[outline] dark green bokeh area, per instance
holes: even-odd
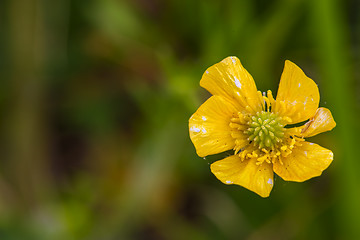
[[[320,0],[233,1],[127,0],[4,0],[0,5],[0,239],[66,240],[167,239],[360,239],[360,164],[358,142],[360,41],[360,1]],[[337,125],[334,130],[308,139],[334,151],[334,161],[321,176],[302,183],[285,182],[277,176],[271,196],[265,199],[241,187],[224,185],[210,173],[209,164],[222,158],[224,154],[202,158],[197,156],[188,134],[188,119],[210,95],[198,85],[204,70],[228,56],[237,56],[254,78],[260,91],[271,89],[275,95],[284,63],[287,58],[299,66],[320,86],[320,106],[331,109]]]

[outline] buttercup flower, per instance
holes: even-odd
[[[275,101],[271,91],[267,91],[267,96],[258,91],[252,77],[241,64],[237,57],[229,57],[208,68],[202,77],[200,85],[213,95],[191,116],[189,123],[190,137],[200,158],[233,149],[235,154],[211,164],[211,171],[219,180],[226,184],[236,184],[244,187],[264,197],[268,197],[273,187],[273,181],[274,172],[286,181],[292,181],[301,182],[320,175],[329,166],[333,159],[333,152],[316,144],[305,141],[304,139],[332,129],[336,124],[329,109],[323,108],[318,108],[320,96],[318,88],[314,81],[307,77],[301,69],[290,61],[286,60]],[[286,126],[307,121],[302,127],[291,127]]]

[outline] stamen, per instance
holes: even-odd
[[[258,158],[257,161],[256,165],[261,165],[268,157],[268,155],[267,154],[263,155],[263,156]]]
[[[263,96],[263,98],[266,103],[267,108],[267,112],[271,111],[270,110],[270,106],[271,106],[269,99],[265,96]]]
[[[265,102],[263,98],[263,96],[261,92],[262,91],[257,91],[258,96],[262,105],[262,109],[265,110]]]
[[[283,118],[286,123],[287,124],[292,122],[292,119],[289,117],[283,117]]]
[[[267,96],[270,102],[270,104],[273,108],[274,106],[276,103],[276,102],[272,94],[272,91],[270,90],[267,91]]]
[[[239,118],[231,118],[231,122],[237,123],[241,123]]]
[[[240,127],[240,125],[236,123],[232,123],[232,121],[229,126],[232,128],[236,128]]]

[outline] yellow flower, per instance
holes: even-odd
[[[258,91],[252,77],[241,64],[237,57],[229,57],[208,68],[202,77],[200,85],[213,95],[192,115],[189,121],[190,137],[200,158],[233,149],[235,154],[211,164],[211,172],[223,183],[240,185],[264,197],[268,197],[273,187],[273,178],[274,172],[286,181],[292,181],[301,182],[320,175],[329,166],[333,159],[333,152],[313,143],[307,142],[303,139],[333,129],[336,124],[329,109],[323,108],[318,108],[320,96],[318,88],[314,81],[307,77],[299,67],[287,60],[281,77],[277,96],[274,100],[271,90],[267,91],[267,96]],[[290,128],[284,126],[302,122],[308,120],[303,126]]]

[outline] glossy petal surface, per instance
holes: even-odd
[[[232,101],[240,107],[240,110],[249,112],[254,113],[261,110],[261,100],[257,91],[255,83],[252,77],[242,65],[239,59],[235,57],[229,57],[212,66],[206,70],[199,84],[206,89],[212,94],[222,96],[226,98],[230,101]]]
[[[224,98],[220,96],[212,96],[203,104],[199,108],[191,117],[189,120],[189,127],[190,137],[196,149],[198,155],[201,157],[226,151],[234,148],[235,144],[235,139],[230,135],[233,130],[229,125],[230,120],[237,111],[234,105],[229,102]]]
[[[314,81],[306,76],[302,70],[296,65],[290,61],[286,60],[283,72],[281,78],[277,95],[276,99],[276,103],[273,110],[281,116],[289,117],[292,121],[292,124],[301,122],[313,117],[318,107],[320,98],[318,88]]]
[[[222,160],[216,162],[211,165],[211,170],[214,175],[221,181],[226,184],[236,184],[244,187],[256,193],[262,197],[268,197],[272,189],[273,185],[273,172],[271,164],[264,163],[261,165],[256,165],[256,160],[255,158],[245,161],[241,161],[238,156],[234,155],[226,158]]]
[[[301,146],[296,146],[293,150],[292,154],[285,158],[282,158],[283,165],[278,162],[280,161],[275,162],[273,168],[275,173],[285,180],[290,181],[302,182],[311,178],[321,175],[324,170],[329,166],[333,159],[333,152],[316,144],[307,142],[303,142]]]
[[[304,137],[310,137],[318,134],[323,132],[332,130],[336,125],[336,124],[331,113],[329,109],[325,108],[318,108],[314,116],[305,124],[301,134]]]

